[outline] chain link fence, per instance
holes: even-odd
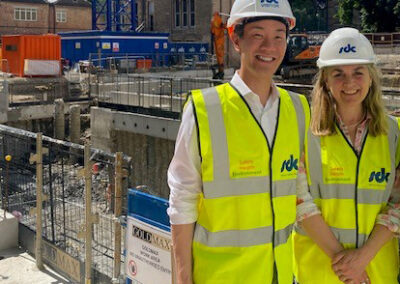
[[[85,190],[85,180],[81,173],[84,168],[83,146],[50,138],[43,136],[43,151],[48,154],[43,155],[43,186],[42,235],[45,240],[68,254],[82,263],[86,262],[84,232],[88,225],[85,222]],[[36,153],[36,134],[18,129],[0,125],[0,166],[2,207],[13,213],[22,225],[32,231],[36,231],[37,226],[35,214],[36,201],[37,197],[36,190],[36,165],[30,163],[30,157]],[[92,196],[91,195],[92,214],[98,217],[93,226],[92,237],[92,278],[95,283],[110,283],[115,273],[114,269],[115,227],[118,216],[114,214],[115,194],[115,155],[92,148],[90,154],[91,166]],[[123,167],[127,170],[128,176],[122,181],[122,204],[126,204],[126,192],[129,185],[130,160],[127,156],[123,158]],[[11,162],[4,159],[6,155],[11,155]],[[125,247],[120,243],[118,247]],[[126,212],[125,206],[122,212]]]

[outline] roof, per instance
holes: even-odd
[[[55,4],[57,6],[70,6],[87,7],[91,7],[91,3],[89,1],[85,0],[58,0],[60,1],[56,1]],[[43,0],[0,0],[3,2],[27,3],[42,4],[47,4],[49,3]]]

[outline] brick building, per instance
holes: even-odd
[[[91,4],[84,0],[61,0],[52,4],[47,3],[43,0],[1,0],[0,5],[1,14],[0,21],[0,34],[33,34],[54,33],[68,31],[87,30],[91,30]]]
[[[170,33],[170,41],[187,41],[210,42],[210,23],[213,12],[218,11],[224,15],[228,15],[233,4],[234,0],[136,0],[138,24],[142,26],[145,31],[154,31]],[[327,17],[328,32],[341,26],[336,16],[338,3],[338,0],[327,0],[328,18]],[[226,53],[226,58],[225,62],[230,66],[238,66],[239,60],[238,56],[231,45],[227,36],[226,38],[226,48],[230,51]],[[354,19],[355,26],[359,25],[359,13],[355,10]],[[226,22],[227,16],[222,18]]]

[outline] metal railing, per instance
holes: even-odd
[[[81,173],[84,167],[83,146],[50,138],[43,136],[42,142],[44,155],[42,164],[43,170],[42,182],[43,186],[43,196],[42,222],[41,226],[43,239],[82,263],[87,262],[85,258],[85,240],[81,237],[88,225],[85,221],[86,210],[85,197],[85,180]],[[119,248],[123,247],[122,238],[115,238],[116,227],[118,223],[116,218],[120,216],[121,211],[115,214],[115,155],[91,148],[90,153],[90,169],[91,189],[92,193],[90,199],[92,209],[90,214],[97,217],[91,234],[92,274],[93,283],[109,283],[120,271],[120,265],[117,274],[115,270],[115,247]],[[18,218],[19,222],[32,231],[36,231],[38,225],[35,215],[35,211],[37,199],[37,182],[36,165],[30,163],[30,157],[36,153],[36,134],[18,129],[0,125],[0,172],[2,195],[2,200],[6,200],[3,205]],[[129,178],[125,178],[122,184],[122,193],[119,197],[122,204],[126,204],[124,199],[128,186]],[[125,168],[130,172],[130,160],[127,156],[122,161]],[[11,155],[11,162],[4,159],[5,155]],[[125,206],[121,212],[127,212]],[[121,262],[121,252],[118,252],[119,257]]]
[[[210,66],[213,62],[213,55],[206,52],[181,52],[177,51],[171,52],[163,52],[144,53],[89,53],[89,59],[85,61],[80,61],[82,71],[86,71],[92,73],[92,74],[106,72],[112,70],[113,72],[124,73],[142,72],[155,69],[161,69],[178,68],[186,70],[195,69],[199,66]]]
[[[373,45],[392,45],[390,46],[399,45],[400,43],[400,33],[365,33],[364,35],[368,38]]]
[[[97,98],[99,103],[110,107],[123,108],[135,107],[142,109],[150,109],[161,112],[172,113],[181,113],[188,94],[191,90],[207,88],[222,83],[218,80],[195,78],[180,78],[156,76],[145,76],[130,74],[119,74],[112,76],[105,74],[98,74],[90,83],[91,96]]]

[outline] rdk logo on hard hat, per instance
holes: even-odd
[[[271,8],[271,7],[275,8],[279,8],[279,4],[278,0],[260,0],[261,7],[264,8]]]
[[[356,46],[353,46],[349,43],[348,45],[340,48],[339,54],[344,53],[342,52],[347,53],[353,52],[354,53],[358,52],[356,50]]]

